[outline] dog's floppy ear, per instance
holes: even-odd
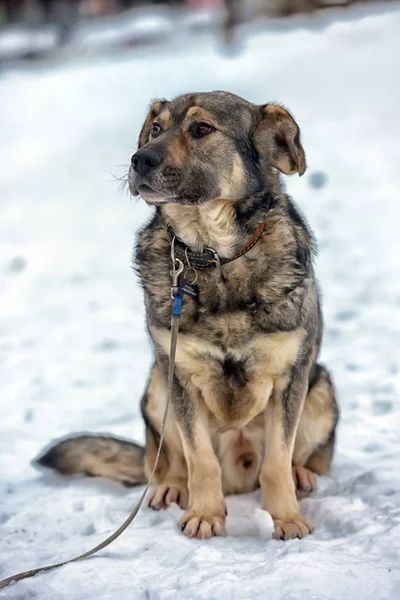
[[[151,106],[139,136],[138,144],[138,148],[140,148],[148,142],[149,138],[150,128],[155,118],[161,111],[163,107],[167,104],[167,100],[156,100]]]
[[[299,176],[303,175],[306,169],[306,164],[305,153],[300,141],[300,130],[296,122],[287,110],[280,106],[272,104],[267,104],[259,107],[258,120],[255,133],[255,143],[258,151],[262,158],[264,158],[267,164],[271,164],[285,174],[290,175],[297,172]]]

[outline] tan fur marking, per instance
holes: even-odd
[[[282,410],[279,391],[275,391],[273,400],[268,404],[265,421],[266,435],[266,443],[265,456],[260,477],[260,481],[264,497],[263,508],[269,512],[273,518],[288,520],[299,512],[291,470],[291,447],[285,441]]]
[[[268,104],[263,109],[263,118],[259,126],[258,131],[260,146],[267,154],[275,167],[285,174],[290,175],[297,172],[300,176],[304,174],[306,167],[305,152],[299,140],[299,130],[295,121],[288,111],[282,107]],[[278,144],[276,138],[280,137],[280,143]]]
[[[235,349],[230,349],[230,352],[239,359],[250,354],[254,356],[255,364],[254,370],[263,374],[265,373],[265,368],[268,375],[277,376],[285,373],[286,369],[294,363],[297,358],[301,344],[306,334],[305,329],[296,329],[298,330],[287,332],[280,332],[256,336],[249,342],[245,344],[242,350]]]
[[[213,115],[205,109],[200,107],[195,106],[188,109],[182,127],[183,131],[187,130],[191,123],[195,120],[199,121],[203,121],[209,125],[213,126],[214,128],[218,129],[218,123],[215,119]]]
[[[155,117],[160,111],[162,107],[162,102],[156,101],[150,108],[149,112],[147,116],[139,136],[139,145],[138,143],[139,148],[146,144],[149,139],[150,126],[152,123]]]
[[[221,467],[211,443],[211,435],[207,413],[203,407],[198,406],[196,417],[193,423],[193,429],[194,439],[193,443],[187,440],[184,430],[179,427],[189,474],[189,500],[190,510],[185,513],[179,522],[184,528],[184,534],[190,537],[211,537],[213,527],[218,528],[213,532],[219,535],[226,535],[224,524],[225,518],[225,505],[222,487]]]
[[[261,471],[260,480],[263,493],[263,508],[269,512],[274,519],[275,529],[274,537],[302,537],[312,531],[308,521],[300,514],[298,505],[292,473],[292,458],[295,435],[289,440],[285,440],[284,427],[284,419],[281,395],[286,386],[285,380],[278,380],[273,397],[267,406],[265,422],[266,445],[265,450],[265,456]],[[304,382],[304,397],[306,384]]]
[[[140,484],[145,482],[143,467],[140,465],[136,466],[130,461],[124,464],[119,457],[114,462],[107,463],[100,457],[92,456],[86,456],[85,462],[86,472],[92,476],[108,478],[125,483],[135,482]]]
[[[221,433],[219,424],[209,415],[209,421],[211,440],[222,469],[222,485],[224,495],[236,493],[243,493],[251,491],[258,487],[258,477],[263,456],[264,438],[264,415],[260,415],[245,428],[226,431]],[[171,418],[168,418],[166,432],[168,452],[168,462],[172,463],[178,467],[169,473],[168,463],[164,461],[162,470],[157,472],[156,483],[174,485],[179,489],[187,486],[187,470],[180,436],[172,411]],[[147,413],[156,427],[160,428],[166,397],[166,390],[165,383],[157,366],[154,366],[149,384],[148,393]],[[150,447],[147,443],[146,460],[146,471],[147,477],[154,463],[157,447]]]
[[[224,353],[217,347],[212,344],[198,339],[195,335],[179,333],[176,352],[176,364],[184,366],[187,360],[189,367],[191,359],[195,359],[202,355],[209,354],[220,360],[224,358]],[[154,326],[150,326],[150,330],[153,338],[162,348],[167,355],[169,355],[170,337],[170,332],[163,329],[158,329]]]
[[[230,354],[238,360],[246,359],[248,381],[244,388],[236,390],[221,390],[221,381],[224,377],[221,364],[224,360],[226,354],[218,347],[189,334],[179,334],[178,339],[176,357],[177,372],[186,385],[200,391],[209,410],[228,427],[246,425],[265,409],[274,386],[274,378],[287,374],[287,370],[296,360],[305,332],[300,329],[293,332],[282,332],[256,337],[249,341],[230,349]],[[169,332],[151,327],[151,333],[153,338],[163,349],[167,355],[169,351]],[[226,343],[229,349],[229,333]],[[224,320],[229,328],[226,316]],[[214,362],[210,362],[210,357],[214,358]],[[241,326],[246,327],[245,321]]]
[[[167,483],[178,488],[182,487],[186,488],[187,474],[186,466],[183,455],[183,449],[173,413],[173,408],[171,405],[165,428],[165,444],[168,449],[168,453],[162,464],[162,468],[157,470],[155,482],[162,483]],[[146,411],[154,426],[160,431],[167,398],[167,390],[159,368],[156,364],[153,368],[147,391],[147,400]],[[149,477],[153,467],[157,448],[154,444],[153,453],[146,453],[145,468],[146,476]]]
[[[315,473],[319,475],[329,475],[332,460],[333,452],[333,446],[328,444],[321,448],[314,451],[310,458],[307,460],[306,467]]]
[[[317,446],[326,442],[332,430],[334,421],[334,414],[332,408],[332,397],[333,391],[331,386],[326,380],[320,379],[311,389],[307,396],[299,424],[294,450],[293,461],[296,465],[305,465],[310,456]]]
[[[238,153],[234,153],[233,158],[233,162],[232,169],[230,174],[228,178],[223,178],[221,182],[221,197],[229,199],[229,198],[234,199],[239,198],[243,195],[244,189],[244,181],[245,173],[243,163]]]
[[[162,107],[162,103],[159,101],[157,101],[153,103],[150,109],[150,113],[156,114],[159,113]]]
[[[285,119],[288,117],[288,113],[284,108],[279,106],[280,105],[267,105],[265,108],[265,112],[275,116],[278,117]]]
[[[255,336],[249,342],[243,341],[240,351],[237,347],[230,347],[229,342],[229,335],[224,341],[230,352],[234,354],[238,359],[251,353],[256,352],[258,356],[269,356],[269,363],[275,372],[279,368],[277,364],[292,362],[296,359],[301,343],[304,338],[306,333],[304,329],[296,329],[298,330],[287,332],[279,332],[263,335]],[[219,347],[198,338],[196,335],[186,334],[180,333],[178,339],[177,352],[183,351],[192,354],[211,354],[218,358],[222,359],[225,355]],[[245,336],[247,330],[248,324],[246,319],[239,319],[238,315],[234,315],[231,323],[228,315],[221,317],[220,322],[217,324],[221,327],[228,322],[227,330],[233,328],[234,324],[238,324],[238,328],[234,331],[235,335],[242,331]],[[167,352],[169,343],[170,332],[151,327],[151,332],[155,334],[157,340]]]
[[[178,237],[190,248],[200,251],[208,246],[214,248],[221,257],[230,257],[234,252],[235,244],[237,236],[236,227],[234,223],[234,201],[230,199],[217,199],[197,207],[170,204],[163,206],[162,210],[168,222],[173,228]]]
[[[229,333],[224,341],[231,354],[238,360],[251,357],[254,362],[251,369],[255,373],[260,372],[264,375],[278,376],[285,372],[288,366],[294,363],[297,357],[301,343],[306,333],[302,328],[291,332],[279,332],[255,337],[248,342],[243,342],[239,350],[238,346],[230,348],[229,343]],[[180,333],[178,337],[176,356],[176,364],[183,367],[187,364],[189,370],[193,372],[193,360],[200,360],[206,356],[209,366],[209,358],[213,357],[217,360],[224,360],[225,354],[218,346],[200,339],[194,335]],[[153,338],[163,349],[165,353],[169,355],[170,331],[150,327]],[[245,319],[241,325],[244,334],[248,326]],[[228,321],[228,317],[222,317],[221,326]],[[233,316],[231,321],[238,321],[237,317]]]
[[[168,154],[165,158],[164,161],[167,166],[177,168],[183,168],[187,159],[187,145],[184,136],[180,135],[179,137],[175,137],[168,145]],[[177,207],[181,205],[171,205]]]
[[[172,117],[170,112],[168,109],[164,109],[158,116],[157,122],[158,121],[164,131],[170,128],[172,121]]]

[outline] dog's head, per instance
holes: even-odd
[[[286,174],[303,174],[306,168],[304,151],[301,145],[299,127],[287,110],[274,104],[257,106],[229,92],[216,92],[183,95],[172,101],[157,101],[151,107],[140,134],[138,151],[132,156],[129,174],[129,184],[132,195],[139,194],[150,204],[174,203],[196,205],[218,198],[239,199],[261,191],[267,184],[268,174],[277,169]]]

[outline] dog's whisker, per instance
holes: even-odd
[[[128,173],[125,173],[125,174],[121,176],[117,176],[113,173],[111,171],[110,175],[112,176],[112,181],[117,182],[118,182],[117,191],[117,193],[121,193],[130,191],[129,190],[129,182]]]
[[[123,174],[125,175],[119,176],[115,175],[114,173],[110,172],[111,177],[112,175],[113,180],[118,181],[128,181],[128,173]]]
[[[121,181],[117,188],[117,193],[121,193],[129,191],[128,190],[128,181]]]

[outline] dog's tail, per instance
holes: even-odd
[[[115,480],[128,487],[144,484],[147,482],[144,470],[144,448],[132,442],[112,437],[100,435],[85,435],[70,437],[56,443],[34,460],[34,464],[52,468],[64,474],[82,474],[107,478]]]

